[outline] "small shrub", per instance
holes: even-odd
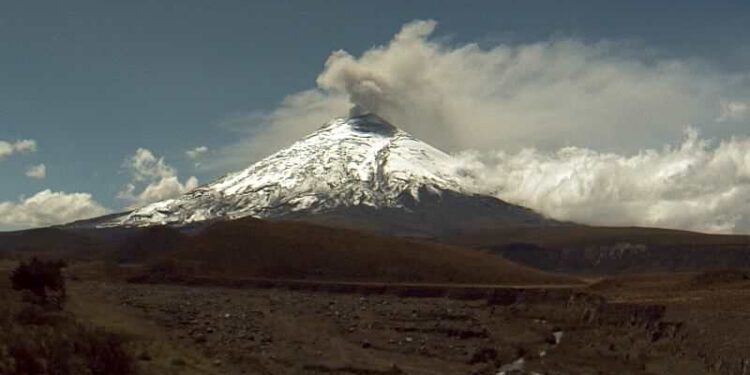
[[[127,350],[124,338],[77,320],[74,315],[61,309],[48,309],[57,294],[64,298],[65,288],[64,280],[60,270],[66,265],[62,262],[33,259],[20,265],[10,277],[13,289],[22,291],[25,296],[21,299],[14,298],[17,293],[11,292],[9,286],[0,285],[0,375],[136,375],[137,367],[135,360]]]
[[[0,306],[0,374],[5,375],[133,375],[137,373],[137,367],[133,358],[127,351],[123,337],[109,333],[99,328],[93,327],[78,321],[69,313],[62,311],[51,312],[38,305],[19,302]],[[11,295],[0,290],[0,298]]]
[[[12,337],[12,341],[8,342],[4,358],[0,358],[0,373],[12,375],[41,375],[45,374],[66,375],[84,374],[89,375],[128,375],[137,373],[133,359],[124,349],[124,344],[121,338],[94,328],[86,327],[74,322],[69,321],[64,324],[54,326],[40,326],[25,332],[16,330]]]
[[[35,298],[26,298],[31,302],[38,304],[45,305],[49,302],[61,309],[65,296],[65,282],[61,270],[67,265],[62,261],[44,261],[34,258],[28,263],[22,262],[13,272],[10,278],[14,290],[25,290],[31,292]]]

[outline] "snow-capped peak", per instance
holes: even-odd
[[[151,204],[111,221],[106,225],[128,225],[141,226],[162,224],[179,225],[210,219],[231,219],[248,216],[264,218],[279,217],[294,213],[317,213],[343,207],[366,206],[377,208],[397,208],[419,200],[420,191],[430,191],[438,194],[442,191],[463,192],[458,177],[453,171],[455,163],[451,156],[417,139],[374,114],[333,120],[303,139],[239,172],[232,173],[177,198]]]

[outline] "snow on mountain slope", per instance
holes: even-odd
[[[415,138],[375,115],[369,115],[333,120],[309,136],[239,172],[233,173],[194,190],[180,197],[151,204],[102,224],[100,226],[143,226],[163,224],[180,225],[216,218],[231,219],[248,216],[263,218],[281,217],[293,213],[318,213],[343,207],[402,208],[409,202],[418,201],[422,190],[440,195],[443,190],[461,194],[466,193],[454,171],[455,164],[451,156]]]

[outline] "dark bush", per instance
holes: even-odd
[[[32,293],[35,298],[29,301],[45,305],[50,302],[60,308],[65,298],[65,282],[61,271],[66,265],[64,261],[45,261],[34,258],[28,263],[23,262],[14,270],[10,278],[14,290],[26,290]]]
[[[50,310],[48,305],[39,304],[44,299],[52,299],[55,294],[64,294],[65,287],[60,270],[65,264],[61,262],[48,262],[37,260],[21,264],[13,273],[11,279],[13,288],[37,299],[31,303],[29,298],[19,299],[17,293],[11,291],[10,286],[5,283],[0,284],[0,375],[132,375],[137,373],[136,362],[126,348],[127,344],[122,336],[116,335],[78,320],[72,313],[58,309]]]
[[[30,329],[23,327],[11,327],[8,332],[0,333],[0,339],[6,339],[4,344],[0,344],[0,374],[49,375],[128,375],[137,373],[133,359],[124,349],[124,342],[118,336],[68,320],[52,326],[37,326]]]

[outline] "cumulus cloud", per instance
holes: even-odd
[[[106,214],[108,210],[92,198],[91,194],[85,193],[76,193],[54,192],[48,189],[39,192],[28,198],[22,198],[17,201],[10,201],[0,202],[0,227],[4,230],[10,230],[61,224],[99,216]]]
[[[25,173],[27,177],[37,179],[44,179],[46,176],[46,168],[45,164],[38,164],[40,165],[35,165],[28,168]]]
[[[604,225],[638,225],[723,233],[750,232],[750,138],[735,138],[715,144],[700,137],[694,129],[688,129],[680,145],[656,150],[645,150],[629,156],[600,152],[580,147],[567,147],[554,152],[544,152],[533,149],[526,149],[516,153],[501,152],[490,155],[468,152],[458,155],[463,173],[479,191],[535,209],[557,219]]]
[[[134,154],[125,160],[123,167],[131,174],[131,182],[127,184],[123,190],[118,193],[117,197],[127,202],[129,208],[133,208],[154,202],[174,197],[196,188],[198,184],[197,178],[192,176],[183,182],[180,181],[174,168],[166,164],[163,157],[157,158],[149,149],[139,148]]]
[[[15,153],[27,153],[36,152],[37,148],[36,141],[28,139],[30,140],[20,140],[13,142],[5,141],[0,139],[0,160],[11,155]]]
[[[421,139],[452,153],[463,152],[467,167],[476,162],[477,185],[508,200],[527,205],[551,216],[591,223],[651,225],[721,232],[750,231],[743,209],[747,206],[746,177],[748,141],[720,131],[732,131],[737,127],[716,127],[716,121],[748,121],[747,102],[725,98],[750,98],[750,73],[727,73],[700,61],[668,58],[627,43],[612,41],[586,42],[566,37],[525,44],[501,44],[486,48],[472,43],[453,43],[443,38],[431,38],[437,24],[433,21],[408,22],[387,44],[371,48],[357,57],[345,51],[334,51],[326,60],[313,88],[290,95],[273,111],[229,120],[236,128],[240,122],[247,125],[243,139],[217,151],[205,167],[225,170],[243,167],[315,130],[330,118],[373,111]],[[664,147],[675,142],[689,126],[718,140],[714,146],[692,131],[678,147]]]

